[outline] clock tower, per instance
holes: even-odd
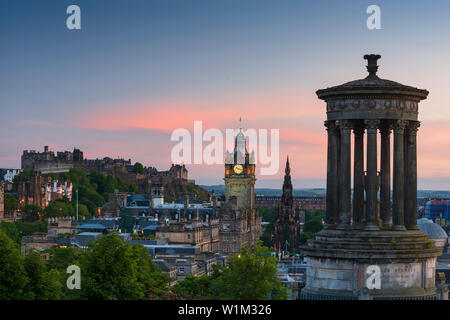
[[[231,254],[238,253],[241,247],[249,247],[258,241],[262,233],[261,222],[261,216],[255,206],[255,195],[254,190],[255,180],[255,169],[254,152],[249,153],[247,150],[246,140],[241,127],[235,139],[235,143],[233,152],[226,151],[225,172],[225,202],[220,209],[219,220],[220,225],[219,234],[219,252],[226,254]]]
[[[235,139],[235,145],[234,150],[231,154],[227,149],[226,155],[225,168],[225,195],[227,203],[231,197],[237,197],[237,205],[240,210],[245,210],[252,211],[255,207],[255,200],[254,187],[256,179],[255,178],[255,169],[254,152],[249,153],[247,150],[246,140],[241,127]]]

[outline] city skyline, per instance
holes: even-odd
[[[188,4],[177,1],[136,1],[131,5],[116,1],[77,1],[82,13],[82,31],[68,31],[65,25],[67,1],[49,1],[44,4],[29,1],[27,11],[22,4],[3,3],[0,17],[1,37],[5,45],[0,64],[4,71],[0,79],[3,89],[0,115],[7,120],[1,127],[0,167],[19,168],[22,150],[41,150],[45,144],[53,150],[71,150],[75,147],[80,148],[88,158],[122,157],[164,170],[170,166],[171,132],[178,128],[185,128],[192,132],[194,120],[202,120],[206,128],[238,128],[238,119],[242,115],[245,128],[280,129],[280,164],[278,174],[272,177],[258,177],[256,187],[280,188],[286,156],[290,158],[294,188],[325,187],[326,161],[326,142],[324,106],[315,94],[315,90],[366,77],[365,66],[361,58],[366,53],[381,53],[379,77],[430,90],[429,98],[421,104],[419,118],[422,122],[418,144],[418,189],[450,190],[450,150],[441,147],[450,143],[450,138],[442,133],[450,124],[449,94],[446,90],[450,80],[442,75],[450,70],[446,54],[450,48],[449,22],[444,13],[450,4],[439,0],[439,7],[420,3],[376,1],[382,11],[382,30],[368,30],[365,25],[367,17],[365,11],[370,2],[348,3],[289,1],[280,6],[267,1],[212,3],[205,1]],[[223,184],[223,165],[187,165],[190,177],[200,184]]]

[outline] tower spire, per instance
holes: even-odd
[[[293,190],[290,173],[290,169],[289,158],[287,157],[283,186],[282,203],[284,206],[292,208],[293,206]]]
[[[287,158],[285,170],[285,176],[289,176],[290,179],[290,167],[289,160],[289,156],[287,156]]]

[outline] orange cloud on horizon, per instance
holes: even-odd
[[[154,130],[167,134],[178,128],[184,128],[192,132],[194,120],[203,120],[203,130],[210,128],[237,128],[239,116],[244,117],[244,128],[280,129],[280,168],[277,176],[282,177],[286,155],[290,156],[294,178],[326,177],[326,150],[327,136],[323,122],[326,117],[324,104],[313,96],[292,90],[253,94],[245,96],[227,96],[210,101],[206,99],[196,101],[192,99],[164,101],[159,103],[140,101],[94,105],[90,114],[83,115],[76,126],[106,132],[113,131]],[[449,123],[445,121],[432,121],[428,120],[423,122],[418,134],[418,167],[419,177],[433,177],[450,176],[449,166],[450,162],[450,135],[445,134],[449,127]],[[131,156],[135,152],[137,159],[144,154],[138,150],[123,151]],[[168,137],[167,144],[175,145]],[[170,160],[170,154],[164,157]]]
[[[304,115],[315,115],[320,114],[322,110],[312,107],[313,103],[302,97],[300,93],[289,91],[272,93],[254,94],[243,97],[227,97],[219,98],[213,101],[201,100],[179,100],[165,101],[158,103],[139,101],[94,105],[88,115],[81,116],[81,120],[76,123],[77,127],[100,130],[119,131],[138,129],[144,129],[170,132],[178,128],[192,128],[195,120],[202,120],[205,128],[225,128],[229,126],[238,127],[238,118],[243,117],[244,121],[244,127],[254,127],[260,121],[266,123],[272,119],[287,119],[298,118]]]

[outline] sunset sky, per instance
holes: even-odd
[[[203,128],[237,128],[241,116],[245,128],[280,129],[280,168],[278,176],[258,177],[257,187],[281,188],[286,156],[290,158],[294,188],[325,187],[326,157],[325,105],[315,94],[315,90],[366,77],[364,53],[382,54],[378,76],[431,91],[429,97],[419,105],[421,125],[418,137],[418,189],[450,190],[450,19],[450,4],[449,0],[421,1],[404,1],[194,0],[57,0],[35,1],[11,0],[0,3],[0,168],[19,168],[21,152],[27,148],[42,151],[45,144],[55,151],[82,149],[87,158],[122,157],[164,170],[171,166],[170,151],[176,143],[170,141],[171,132],[179,127],[192,131],[194,120],[203,120]],[[189,176],[200,184],[223,184],[223,165],[188,165]],[[72,4],[81,6],[82,30],[66,29],[66,8]],[[382,30],[368,30],[366,8],[373,3],[381,7]]]

